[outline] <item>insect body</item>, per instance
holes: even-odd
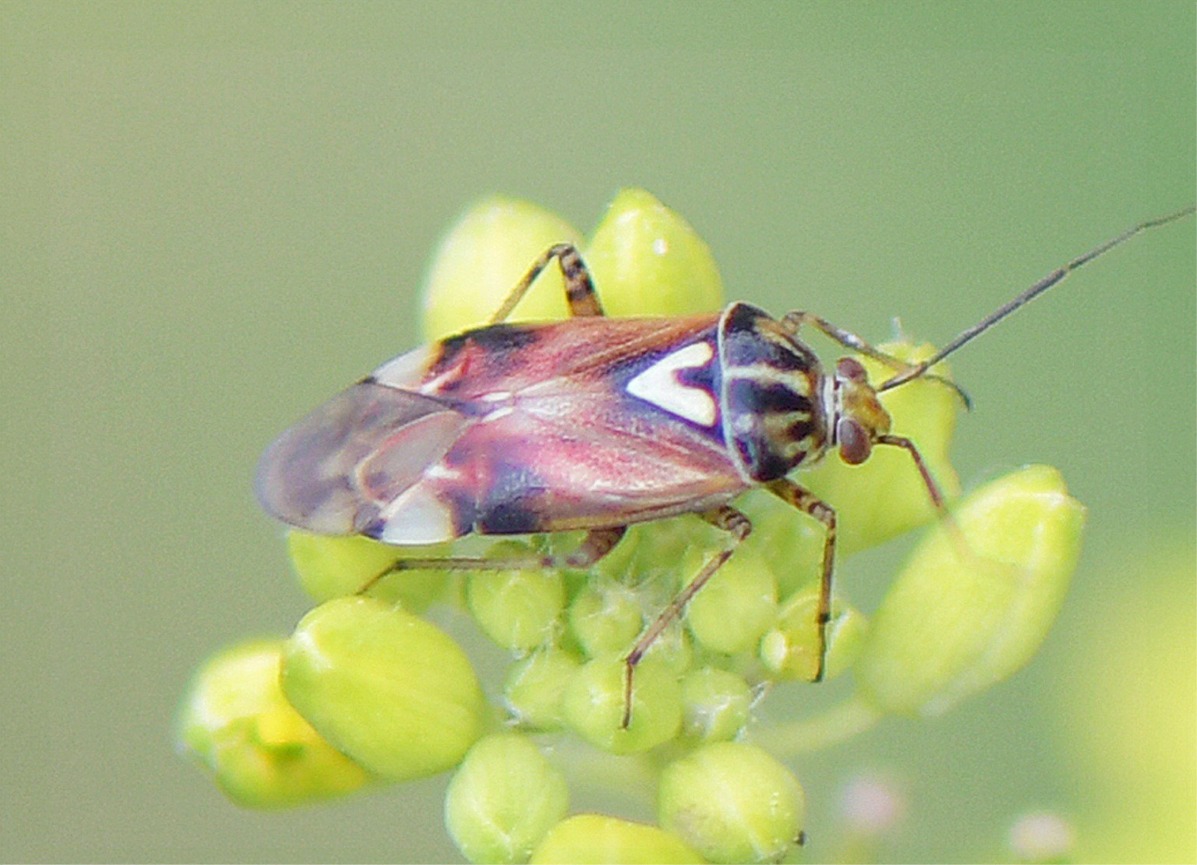
[[[837,441],[836,425],[866,424],[856,437],[866,442],[887,430],[889,419],[852,362],[836,377],[824,377],[813,354],[765,313],[746,304],[734,304],[717,315],[648,319],[584,318],[549,324],[487,326],[399,357],[321,407],[282,436],[263,457],[258,490],[264,504],[276,517],[319,533],[365,535],[392,544],[426,544],[470,533],[509,534],[609,528],[720,506],[751,485],[781,480],[790,470],[816,458]]]
[[[821,678],[836,536],[835,511],[788,476],[836,449],[847,463],[862,463],[875,445],[901,447],[911,455],[936,506],[943,511],[943,498],[912,441],[890,434],[890,419],[876,394],[927,373],[929,367],[1071,271],[1141,230],[1184,214],[1175,214],[1136,227],[1045,278],[924,363],[911,365],[887,356],[856,336],[806,312],[794,312],[776,320],[754,306],[735,302],[719,313],[669,318],[605,318],[584,263],[572,245],[554,246],[537,261],[487,325],[402,355],[316,409],[273,443],[259,462],[256,491],[266,511],[285,522],[315,533],[368,536],[393,545],[431,544],[474,532],[491,535],[587,530],[572,554],[511,559],[400,559],[393,568],[493,569],[588,566],[611,550],[631,524],[692,512],[729,533],[728,546],[715,554],[633,646],[626,660],[625,726],[630,721],[632,671],[651,643],[747,537],[752,525],[730,502],[749,487],[762,486],[826,527],[817,620]],[[504,320],[540,272],[555,258],[563,270],[572,318],[550,324],[505,324]],[[845,357],[828,373],[798,336],[802,325],[812,326],[847,346],[890,364],[896,375],[875,389],[857,360]]]

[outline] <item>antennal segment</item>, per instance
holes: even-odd
[[[1063,280],[1074,271],[1146,230],[1160,226],[1193,214],[1197,206],[1190,206],[1173,213],[1141,222],[1052,272],[985,318],[955,337],[932,357],[896,374],[877,387],[878,392],[887,391],[922,375],[930,368],[1005,318],[1024,305]]]

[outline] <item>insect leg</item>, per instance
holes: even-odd
[[[867,356],[900,371],[907,371],[914,365],[881,351],[859,336],[830,322],[823,318],[807,311],[790,311],[780,321],[786,330],[795,336],[803,325],[812,326],[833,340],[856,352]]]
[[[386,569],[373,577],[357,591],[363,595],[390,574],[408,570],[468,570],[477,571],[530,570],[560,568],[584,569],[592,565],[610,552],[626,532],[626,526],[589,530],[576,549],[565,555],[527,555],[498,558],[458,557],[403,558],[397,560]]]
[[[572,244],[562,243],[551,247],[539,257],[511,291],[501,306],[492,316],[488,323],[493,324],[503,322],[527,292],[540,273],[556,258],[565,282],[566,298],[573,316],[603,316],[604,312],[599,301],[589,272],[576,247]]]
[[[620,727],[627,729],[631,721],[632,699],[632,686],[634,670],[648,650],[669,624],[679,617],[690,600],[695,596],[749,535],[752,529],[752,524],[747,516],[733,507],[726,505],[700,515],[705,521],[731,534],[731,541],[726,548],[712,557],[692,580],[678,593],[641,636],[625,660],[625,679],[624,712]]]
[[[925,363],[912,364],[878,349],[858,335],[834,324],[821,317],[806,311],[792,311],[783,316],[780,323],[788,332],[796,336],[803,325],[812,326],[830,338],[853,351],[876,360],[897,371],[893,378],[905,381],[917,377],[936,380],[952,388],[960,397],[966,409],[972,405],[969,397],[956,383],[944,377],[925,371],[933,364]]]
[[[886,434],[876,437],[873,443],[902,448],[910,455],[922,479],[929,496],[942,522],[956,547],[957,555],[963,562],[972,558],[972,553],[966,542],[958,524],[947,508],[945,499],[939,485],[934,479],[923,457],[914,442],[905,437]]]
[[[589,530],[575,550],[563,557],[559,556],[550,557],[554,563],[546,567],[566,567],[574,569],[586,569],[608,554],[624,535],[628,529],[625,525],[613,528]]]
[[[826,658],[826,626],[830,618],[832,584],[837,528],[837,516],[835,510],[808,490],[782,477],[767,484],[768,489],[788,504],[820,521],[824,525],[825,535],[816,622],[818,642],[818,664],[811,682],[821,681],[824,675]]]

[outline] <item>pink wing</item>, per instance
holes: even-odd
[[[488,534],[508,534],[617,526],[708,508],[725,502],[746,487],[722,448],[684,423],[655,409],[631,405],[629,399],[615,399],[609,385],[563,389],[544,388],[534,396],[516,395],[507,414],[465,430],[455,445],[419,484],[459,508],[469,502],[473,530]]]
[[[713,339],[714,315],[677,319],[575,319],[546,325],[499,325],[478,329],[392,360],[297,423],[266,451],[258,468],[257,493],[264,507],[280,520],[323,534],[364,534],[394,544],[430,543],[470,533],[511,534],[620,525],[713,506],[743,491],[745,484],[727,458],[718,423],[704,429],[629,395],[625,384],[642,370],[685,343]]]

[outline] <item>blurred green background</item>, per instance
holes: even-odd
[[[497,191],[541,202],[588,231],[618,187],[642,185],[684,214],[711,244],[732,296],[776,311],[806,307],[873,339],[889,337],[895,315],[912,335],[943,341],[1052,268],[1138,220],[1191,203],[1195,186],[1195,9],[1193,3],[883,4],[40,4],[0,4],[0,357],[3,361],[3,658],[0,698],[0,860],[456,860],[439,823],[444,778],[278,815],[239,811],[173,749],[172,714],[193,668],[216,647],[249,635],[286,633],[307,605],[289,576],[279,529],[255,508],[249,478],[263,445],[309,407],[415,341],[415,291],[439,234],[472,199]],[[909,795],[906,824],[881,856],[920,861],[1000,858],[1007,825],[1026,809],[1051,808],[1074,820],[1087,858],[1192,861],[1195,851],[1195,357],[1194,221],[1139,238],[970,347],[953,366],[977,404],[957,433],[958,466],[968,487],[1026,461],[1056,464],[1091,511],[1087,549],[1059,624],[1029,670],[935,723],[890,722],[861,740],[794,762],[811,802],[810,857],[833,855],[840,785],[862,769],[894,777]],[[845,562],[839,587],[857,599],[874,597],[900,549]]]

